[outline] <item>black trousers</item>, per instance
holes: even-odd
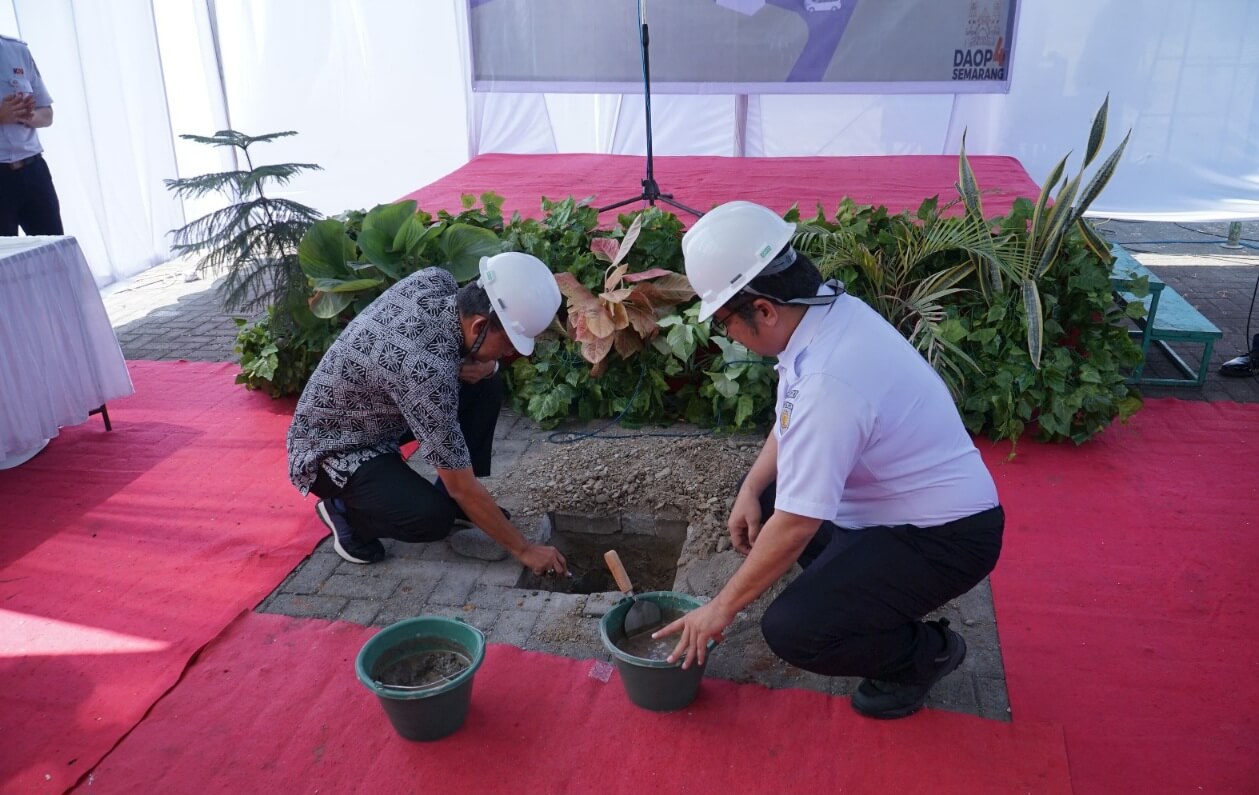
[[[944,649],[943,635],[921,621],[921,617],[974,587],[995,567],[1000,553],[1005,519],[1001,506],[936,527],[926,528],[906,525],[847,530],[825,521],[798,559],[804,570],[767,609],[762,621],[763,636],[774,653],[796,667],[829,676],[858,676],[913,685],[928,680],[936,667],[934,660]],[[773,511],[775,488],[773,483],[761,496],[762,515],[768,517]]]
[[[24,164],[20,169],[12,170],[9,164],[0,163],[0,236],[17,236],[19,227],[28,235],[64,235],[60,212],[59,201],[48,166],[43,157],[39,156]]]
[[[338,488],[321,468],[311,491],[321,498],[339,498],[346,506],[348,519],[356,537],[362,540],[390,538],[406,542],[428,542],[443,539],[451,533],[457,504],[441,490],[410,468],[401,456],[382,455],[365,462],[352,475],[344,488]],[[503,381],[500,373],[474,384],[461,384],[458,419],[471,455],[473,472],[478,478],[491,474],[491,458],[495,430],[503,399]],[[409,434],[399,441],[404,443],[414,438]]]

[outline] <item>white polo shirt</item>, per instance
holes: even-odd
[[[967,431],[943,380],[901,334],[861,300],[844,293],[833,304],[810,307],[779,357],[776,508],[851,528],[906,524],[931,528],[999,505],[995,485]],[[824,285],[818,294],[830,294],[832,289]]]
[[[36,108],[52,106],[52,99],[43,82],[27,45],[22,41],[8,37],[0,36],[0,99],[16,92],[33,94]],[[36,130],[21,124],[0,124],[0,163],[10,163],[30,157],[43,151]]]

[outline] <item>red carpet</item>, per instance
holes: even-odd
[[[994,598],[1014,721],[1050,721],[1063,726],[1075,791],[1082,795],[1124,793],[1259,793],[1259,544],[1255,516],[1259,501],[1259,406],[1154,400],[1131,422],[1082,447],[1021,444],[1014,462],[1004,462],[1005,448],[984,450],[1007,511],[1006,546],[993,580]]]
[[[958,160],[956,156],[741,158],[675,156],[655,158],[655,176],[662,190],[672,193],[677,201],[702,212],[732,199],[752,200],[784,213],[795,202],[805,215],[812,216],[819,201],[829,216],[844,196],[864,204],[885,205],[892,211],[915,210],[924,199],[938,194],[942,204],[957,198]],[[639,193],[645,166],[644,157],[608,155],[522,155],[488,154],[477,157],[445,177],[406,196],[428,211],[444,208],[455,212],[460,206],[460,195],[493,192],[503,196],[505,217],[517,210],[527,218],[540,215],[540,198],[596,197],[595,205],[606,205]],[[1035,199],[1041,190],[1014,157],[976,156],[970,159],[983,195],[985,213],[989,216],[1004,214],[1019,195]],[[631,212],[647,205],[637,202],[615,212]],[[690,223],[690,216],[667,205],[661,205]]]
[[[1010,724],[933,711],[899,723],[874,722],[857,717],[845,700],[805,691],[776,691],[707,679],[691,708],[671,715],[651,713],[631,706],[616,675],[606,684],[588,676],[591,663],[493,645],[475,680],[472,707],[462,730],[436,743],[411,743],[396,736],[376,699],[352,675],[353,658],[374,629],[250,613],[231,627],[191,668],[186,678],[93,773],[92,784],[79,792],[239,793],[243,792],[414,793],[770,793],[1069,793],[1060,729],[1030,722]]]
[[[108,406],[115,430],[106,434],[99,417],[64,431],[35,459],[16,469],[0,472],[0,500],[4,507],[0,547],[0,791],[62,793],[99,760],[180,677],[191,655],[272,590],[320,540],[319,526],[288,482],[284,438],[292,407],[234,385],[234,364],[130,363],[137,394]]]
[[[440,743],[414,745],[395,737],[376,701],[352,676],[352,658],[373,629],[248,614],[209,648],[176,689],[93,771],[94,791],[227,792],[271,790],[278,792],[755,792],[1110,793],[1254,792],[1259,778],[1259,683],[1254,571],[1259,570],[1259,551],[1250,516],[1258,502],[1250,464],[1259,445],[1259,406],[1154,401],[1132,422],[1083,447],[1022,444],[1013,463],[1004,460],[1008,447],[983,445],[1009,513],[1006,548],[993,585],[1013,713],[1012,725],[931,710],[892,724],[859,720],[844,699],[707,680],[696,705],[680,714],[658,715],[632,708],[615,678],[606,686],[587,676],[590,664],[494,646],[477,680],[472,713],[462,732]]]

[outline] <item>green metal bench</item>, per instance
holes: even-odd
[[[1118,302],[1124,306],[1136,302],[1143,303],[1146,311],[1145,318],[1135,321],[1140,328],[1132,333],[1141,339],[1142,363],[1128,380],[1141,384],[1165,386],[1202,386],[1205,382],[1215,341],[1222,337],[1222,332],[1186,300],[1140,263],[1118,244],[1113,244],[1112,253],[1115,257],[1110,278]],[[1161,347],[1185,378],[1158,378],[1144,377],[1142,371],[1151,344]],[[1169,342],[1202,344],[1203,348],[1201,359],[1196,370],[1170,347]],[[1135,279],[1148,279],[1149,292],[1142,297],[1131,292]]]

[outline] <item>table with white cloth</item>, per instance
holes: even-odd
[[[110,400],[131,395],[134,391],[121,351],[92,274],[74,236],[49,237],[0,237],[0,468],[14,466],[37,452],[64,426],[80,424]]]

